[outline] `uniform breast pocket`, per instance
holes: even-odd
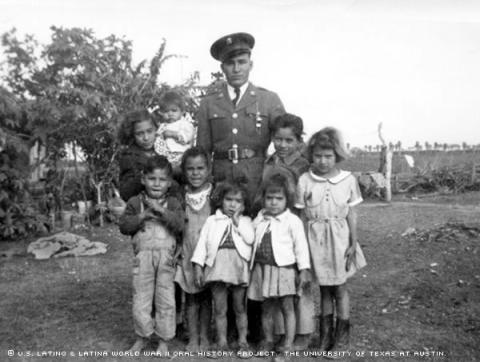
[[[226,135],[231,133],[227,131],[231,128],[229,120],[226,114],[221,112],[215,112],[217,113],[212,113],[209,119],[211,129],[212,139],[215,142],[224,139]]]

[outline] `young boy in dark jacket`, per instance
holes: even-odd
[[[174,282],[177,245],[176,240],[179,240],[184,226],[184,213],[183,208],[177,198],[168,194],[172,181],[172,166],[164,156],[152,156],[146,163],[143,169],[142,181],[145,191],[129,199],[124,215],[120,219],[120,232],[131,236],[135,255],[133,270],[133,311],[134,327],[137,338],[130,351],[141,351],[146,345],[153,332],[160,338],[157,350],[161,355],[166,355],[168,351],[167,342],[175,336],[176,321],[175,292]],[[155,315],[151,316],[153,307],[155,307]]]

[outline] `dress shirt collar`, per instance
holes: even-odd
[[[280,158],[277,154],[276,152],[270,156],[267,160],[267,163],[271,162],[275,163],[279,161],[284,164],[288,166],[292,165],[297,160],[302,156],[299,150],[297,150],[289,156],[282,160]]]
[[[249,85],[249,83],[248,81],[240,87],[240,94],[237,104],[239,103],[246,91]],[[227,88],[228,94],[231,100],[235,99],[235,94],[234,87],[227,83]]]

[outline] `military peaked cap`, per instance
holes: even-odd
[[[227,35],[215,41],[210,48],[210,52],[213,58],[222,62],[236,55],[246,53],[250,54],[251,50],[254,46],[255,40],[253,36],[247,33],[240,32]]]

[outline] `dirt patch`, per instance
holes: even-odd
[[[419,232],[435,229],[447,223],[474,223],[480,220],[480,210],[470,204],[463,207],[459,200],[456,207],[432,199],[427,203],[404,202],[388,204],[366,204],[359,207],[360,240],[369,264],[350,281],[352,325],[351,352],[365,351],[365,357],[351,357],[344,360],[373,361],[389,360],[387,356],[373,354],[388,351],[411,351],[412,357],[391,358],[395,360],[475,361],[480,358],[478,339],[480,332],[480,302],[479,239],[474,237],[423,240],[415,237],[401,237],[407,228],[413,228]],[[74,352],[77,356],[49,358],[31,357],[15,357],[10,360],[66,360],[110,361],[125,360],[156,360],[156,357],[128,358],[112,356],[111,351],[125,351],[134,340],[131,315],[131,274],[132,252],[128,238],[121,236],[114,225],[103,229],[94,229],[92,233],[85,232],[85,236],[108,244],[108,254],[90,257],[66,258],[38,261],[24,252],[27,242],[0,245],[0,254],[13,249],[15,253],[0,258],[0,326],[0,360],[7,360],[7,350],[13,349],[17,352],[58,351]],[[81,351],[108,351],[108,356],[78,356]],[[441,352],[443,357],[412,356],[414,351],[421,354]],[[172,348],[181,350],[185,342],[175,339]],[[206,360],[202,358],[176,357],[180,360]],[[299,357],[299,360],[319,360],[314,358]],[[251,361],[266,361],[254,357]],[[155,350],[154,341],[149,350]],[[477,192],[471,198],[479,198]]]

